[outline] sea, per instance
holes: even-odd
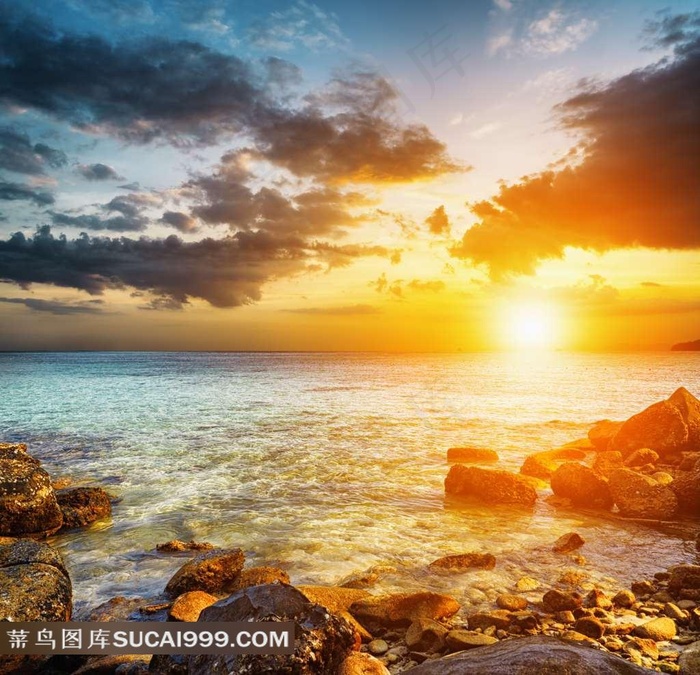
[[[605,514],[567,510],[549,504],[545,484],[533,512],[445,499],[446,451],[451,446],[476,446],[498,451],[500,468],[517,471],[528,453],[554,448],[584,436],[597,419],[624,420],[682,386],[700,396],[700,354],[683,352],[602,354],[533,351],[518,353],[440,354],[343,353],[0,353],[0,440],[25,442],[53,478],[70,478],[74,485],[101,486],[117,499],[111,519],[48,539],[61,551],[72,576],[76,609],[94,606],[116,596],[157,597],[185,558],[156,552],[156,545],[172,539],[207,541],[219,547],[241,547],[249,566],[272,565],[286,570],[294,584],[334,585],[372,569],[379,576],[374,592],[430,590],[452,594],[468,609],[487,605],[526,575],[539,581],[542,587],[531,594],[534,601],[548,588],[577,584],[580,591],[595,586],[612,591],[681,562],[698,562],[694,541],[700,521],[687,520],[656,528]],[[475,551],[495,554],[495,569],[451,573],[430,571],[427,564],[441,556]],[[578,557],[552,554],[551,545],[561,535],[574,530],[586,540]]]

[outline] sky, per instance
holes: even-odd
[[[673,343],[700,338],[700,1],[435,0],[431,3],[384,0],[344,2],[216,0],[0,0],[0,350],[376,350],[380,351],[585,350],[668,350]]]

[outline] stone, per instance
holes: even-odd
[[[333,675],[390,675],[390,671],[377,659],[367,654],[355,652],[348,655]]]
[[[295,621],[294,654],[283,655],[263,654],[200,654],[190,656],[188,660],[188,675],[209,675],[213,673],[293,673],[297,675],[324,675],[336,672],[355,646],[355,633],[346,622],[330,613],[324,608],[311,602],[299,591],[291,586],[276,583],[251,587],[241,590],[203,610],[198,622],[265,621]]]
[[[266,566],[244,568],[233,582],[231,588],[231,592],[241,590],[248,587],[277,582],[290,584],[290,579],[288,574],[284,571],[278,568]]]
[[[656,642],[653,640],[638,637],[630,639],[625,645],[623,650],[628,651],[634,649],[644,656],[646,656],[655,660],[659,658],[659,651]]]
[[[678,663],[681,672],[685,675],[700,675],[700,641],[696,641],[681,652]]]
[[[215,548],[213,544],[206,542],[197,542],[193,540],[186,542],[179,540],[170,540],[170,541],[156,545],[156,551],[163,553],[172,553],[190,551],[205,551],[212,550]]]
[[[538,615],[525,611],[510,612],[511,629],[516,626],[523,630],[528,631],[535,629],[540,625]]]
[[[673,476],[668,473],[661,471],[657,471],[650,476],[658,483],[662,485],[670,485],[674,480]],[[677,500],[678,498],[678,494],[676,494]]]
[[[670,602],[666,602],[663,611],[666,616],[678,622],[685,622],[687,618],[686,614],[674,603]]]
[[[601,420],[594,425],[588,432],[588,438],[596,451],[603,452],[608,449],[609,443],[622,426],[624,422],[614,422],[610,420]]]
[[[27,448],[26,444],[20,443],[0,443],[0,459],[18,459],[32,464],[36,466],[40,466],[40,461],[27,453]]]
[[[655,465],[659,461],[659,456],[655,451],[648,448],[641,448],[635,451],[624,460],[624,466],[630,468],[641,467],[647,464]]]
[[[694,516],[700,513],[700,467],[695,467],[692,471],[678,473],[669,486],[673,492],[677,499],[680,511]]]
[[[611,609],[613,605],[613,603],[604,592],[598,589],[593,589],[585,596],[584,605],[591,608],[598,608],[606,610]]]
[[[189,622],[196,622],[202,610],[216,602],[217,598],[211,594],[201,591],[189,591],[179,596],[173,603],[168,612],[168,619],[172,621]]]
[[[130,675],[138,673],[148,673],[148,664],[151,658],[151,655],[131,655],[121,654],[117,655],[90,657],[85,664],[76,670],[72,671],[72,675],[119,675],[123,673]]]
[[[372,640],[372,635],[350,614],[349,610],[353,603],[371,596],[366,590],[337,587],[311,586],[298,586],[297,589],[303,593],[310,601],[323,607],[334,614],[346,620],[355,630],[361,640],[366,642]]]
[[[575,623],[576,619],[572,611],[568,610],[556,612],[554,616],[557,621],[564,624],[570,624]]]
[[[496,599],[496,603],[499,608],[511,611],[520,611],[526,609],[528,604],[527,599],[521,596],[510,594],[501,594]]]
[[[494,450],[469,447],[454,447],[447,450],[447,461],[451,463],[455,462],[466,463],[488,463],[500,461],[498,455]]]
[[[529,577],[521,577],[516,583],[515,587],[518,592],[528,592],[536,590],[540,588],[540,582],[533,578]]]
[[[214,594],[225,592],[233,586],[244,565],[244,555],[240,549],[214,549],[214,550],[200,554],[183,565],[173,576],[166,585],[165,592],[172,597],[176,597],[188,591],[199,590]]]
[[[659,617],[638,626],[634,631],[635,636],[642,638],[650,639],[656,641],[663,641],[672,639],[676,634],[677,631],[675,622],[671,619],[667,617]]]
[[[543,607],[547,613],[554,613],[564,611],[572,611],[582,606],[582,597],[577,593],[567,593],[553,589],[544,594],[542,601]]]
[[[492,554],[486,553],[473,553],[451,555],[440,558],[429,564],[429,568],[436,569],[455,570],[459,570],[471,568],[490,569],[495,568],[496,560]]]
[[[381,639],[376,639],[369,642],[367,646],[369,653],[375,656],[380,656],[384,654],[389,650],[389,646],[387,642]]]
[[[557,539],[552,548],[555,553],[567,553],[577,549],[584,545],[585,541],[578,533],[572,532],[563,535]]]
[[[524,477],[505,471],[485,469],[478,467],[469,467],[459,464],[451,468],[445,480],[445,492],[456,496],[473,498],[488,504],[507,504],[529,508],[533,507],[537,499],[537,492]]]
[[[671,592],[677,592],[683,589],[700,589],[700,565],[683,564],[671,567],[670,570],[671,575],[668,582],[668,587]]]
[[[700,461],[700,452],[691,452],[683,455],[681,460],[677,468],[682,471],[691,471],[697,468]]]
[[[600,620],[594,617],[585,616],[576,620],[574,626],[574,630],[586,636],[596,640],[600,639],[605,634],[605,626]]]
[[[558,448],[552,450],[544,451],[528,455],[520,469],[521,474],[543,479],[549,479],[553,473],[563,461],[570,460],[579,460],[585,458],[586,453],[578,449],[572,448]]]
[[[126,621],[131,619],[148,601],[144,598],[140,597],[132,598],[127,598],[123,596],[116,596],[102,603],[96,607],[82,610],[75,618],[78,621],[100,622],[119,621]]]
[[[388,627],[401,626],[407,626],[418,618],[425,618],[436,620],[447,618],[456,614],[460,607],[459,603],[452,597],[428,591],[413,593],[404,593],[369,597],[354,602],[349,609],[350,613],[367,628],[367,623]]]
[[[653,594],[656,590],[654,586],[650,581],[646,580],[639,581],[634,581],[631,585],[632,592],[638,596],[642,596],[649,595]]]
[[[46,544],[28,540],[19,540],[6,546],[0,547],[0,621],[24,622],[37,621],[70,621],[72,613],[72,584],[66,568],[60,555],[57,551]]]
[[[611,474],[609,481],[610,491],[621,515],[627,517],[660,520],[671,520],[679,507],[675,494],[670,487],[658,484],[655,480],[649,477],[628,469],[618,469]]]
[[[56,499],[63,515],[63,530],[83,527],[111,516],[111,499],[106,491],[98,487],[80,487],[78,488],[70,488],[56,491]]]
[[[592,508],[609,509],[613,503],[607,479],[598,474],[589,467],[576,462],[567,462],[559,467],[553,474],[551,478],[551,486],[555,495],[569,499],[573,505]]]
[[[498,639],[494,637],[474,632],[461,629],[455,629],[448,632],[445,637],[445,643],[450,651],[455,651],[468,650],[497,643]]]
[[[467,619],[468,628],[471,630],[480,630],[484,631],[490,628],[494,628],[495,630],[506,629],[510,626],[511,622],[510,612],[506,610],[497,610],[490,612],[481,612],[470,615]]]
[[[616,656],[589,647],[553,637],[545,636],[533,636],[510,640],[506,640],[474,650],[465,651],[438,659],[433,659],[406,671],[406,675],[557,675],[563,673],[570,675],[648,675],[648,670],[632,664]]]
[[[63,523],[63,516],[59,507],[48,473],[32,462],[21,459],[0,459],[0,535],[13,536],[48,536],[58,531]]]
[[[406,632],[405,637],[406,643],[410,650],[429,653],[443,650],[445,637],[449,630],[435,621],[428,619],[419,618],[412,622]]]
[[[616,469],[624,467],[624,461],[621,453],[616,451],[604,451],[596,454],[592,464],[592,469],[597,473],[607,478]]]

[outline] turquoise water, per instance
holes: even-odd
[[[571,563],[566,557],[553,560],[548,547],[560,534],[575,529],[585,537],[585,582],[613,587],[695,557],[693,543],[681,529],[664,532],[586,515],[558,512],[541,499],[533,514],[445,504],[442,482],[447,472],[446,449],[459,444],[497,449],[504,467],[516,470],[527,453],[552,448],[582,436],[598,418],[624,419],[683,386],[700,395],[700,355],[692,353],[605,355],[556,353],[452,355],[173,353],[0,353],[0,440],[25,441],[53,477],[70,476],[76,484],[99,484],[119,498],[111,521],[51,539],[66,557],[72,575],[77,605],[95,604],[116,595],[157,595],[183,560],[154,553],[155,544],[174,538],[206,540],[222,546],[241,546],[251,564],[278,564],[287,570],[295,583],[333,583],[376,564],[390,567],[377,589],[431,588],[451,592],[469,607],[488,602],[525,573],[551,586]],[[473,550],[493,552],[499,560],[495,570],[448,576],[426,572],[425,565],[439,556]]]

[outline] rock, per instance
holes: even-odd
[[[540,582],[530,577],[521,577],[516,583],[515,587],[518,592],[528,592],[536,590],[540,588]]]
[[[656,641],[663,641],[672,639],[676,634],[677,631],[675,622],[671,619],[667,617],[660,617],[647,622],[637,627],[634,631],[635,636],[642,638],[650,639]]]
[[[188,656],[184,655],[160,654],[155,654],[151,659],[149,666],[149,671],[150,675],[187,675],[188,671]]]
[[[109,675],[125,673],[135,673],[148,672],[148,663],[151,659],[151,655],[129,655],[121,654],[119,655],[100,656],[88,658],[87,663],[76,670],[72,671],[72,675]]]
[[[679,473],[669,486],[675,495],[679,505],[679,510],[690,515],[697,515],[700,511],[700,468],[697,467],[691,471]]]
[[[659,656],[659,651],[656,642],[652,640],[641,638],[633,638],[625,644],[624,649],[626,651],[633,649],[637,651],[644,656],[646,656],[654,660],[657,660]]]
[[[212,550],[215,548],[211,543],[205,542],[196,542],[193,540],[186,542],[179,540],[170,540],[170,541],[156,545],[156,551],[163,553],[169,553],[189,551],[205,551]]]
[[[668,587],[671,592],[678,592],[682,589],[700,589],[700,565],[683,564],[685,565],[677,565],[670,568],[671,575],[668,581]]]
[[[455,570],[459,570],[471,568],[490,569],[495,568],[496,560],[492,554],[484,553],[466,553],[464,554],[450,555],[438,559],[429,564],[429,568],[438,569]]]
[[[585,541],[580,535],[574,532],[571,532],[563,535],[557,539],[552,548],[555,553],[567,553],[577,549],[584,545]]]
[[[586,596],[584,602],[584,606],[591,608],[598,608],[606,610],[611,609],[613,605],[613,603],[604,592],[598,589],[592,589]]]
[[[527,481],[524,477],[505,471],[484,469],[477,467],[468,467],[458,464],[451,468],[445,480],[445,493],[465,497],[470,497],[489,504],[509,504],[526,507],[533,507],[537,499],[537,492]]]
[[[496,610],[491,612],[481,612],[470,615],[467,620],[468,626],[470,630],[480,630],[484,631],[490,628],[499,629],[505,629],[509,627],[511,622],[510,612],[506,610]]]
[[[69,621],[72,613],[72,584],[60,554],[48,545],[30,540],[19,540],[14,543],[0,548],[0,621],[26,622],[33,621]]]
[[[678,469],[682,471],[691,471],[698,468],[698,462],[700,462],[700,452],[691,452],[683,455],[681,461],[678,466]]]
[[[0,459],[0,535],[17,536],[17,535],[48,536],[58,531],[63,523],[63,516],[57,503],[49,475],[37,465],[23,459]]]
[[[597,473],[607,478],[616,469],[624,467],[624,461],[621,453],[616,451],[607,451],[596,454],[591,468]]]
[[[650,581],[646,580],[636,581],[631,584],[632,592],[638,596],[642,596],[649,595],[653,594],[656,590],[654,586]]]
[[[551,486],[555,495],[570,499],[575,506],[582,506],[605,509],[609,509],[613,503],[607,479],[597,473],[590,468],[577,462],[569,462],[562,465],[551,475]]]
[[[670,485],[674,480],[673,476],[665,472],[659,471],[653,473],[651,477],[658,483],[662,485]]]
[[[623,425],[623,422],[615,422],[608,420],[602,420],[595,424],[588,433],[588,438],[596,451],[603,452],[607,450],[610,442],[615,435]]]
[[[445,638],[445,643],[450,651],[455,651],[468,650],[497,643],[499,639],[483,634],[460,629],[456,629],[448,632]]]
[[[20,443],[0,443],[0,459],[15,459],[27,462],[36,466],[40,466],[40,461],[27,453],[27,448],[26,444]]]
[[[453,462],[476,463],[489,462],[495,462],[499,461],[498,455],[494,450],[469,447],[454,447],[447,450],[447,462]]]
[[[568,610],[563,611],[555,612],[554,618],[560,623],[566,624],[570,624],[575,623],[576,619],[572,611]]]
[[[216,602],[217,598],[211,594],[201,591],[189,591],[179,596],[174,602],[168,612],[168,619],[172,621],[189,622],[196,622],[202,610]]]
[[[231,590],[234,591],[241,590],[248,587],[277,582],[288,584],[290,583],[289,575],[284,571],[279,568],[264,566],[256,567],[243,569],[233,583]]]
[[[586,636],[596,640],[600,639],[605,634],[605,626],[600,620],[594,617],[585,616],[576,620],[574,626],[574,630]]]
[[[389,565],[375,565],[363,572],[351,574],[337,585],[347,588],[364,589],[370,588],[376,585],[380,578],[386,574],[396,572],[396,568]]]
[[[448,632],[445,627],[433,620],[420,618],[412,622],[406,632],[405,639],[407,645],[411,650],[429,653],[443,650],[444,645],[444,639]]]
[[[686,614],[673,602],[666,602],[664,605],[663,611],[666,616],[678,622],[685,622],[687,618]]]
[[[144,598],[140,597],[134,598],[127,598],[123,596],[118,596],[108,600],[93,608],[89,609],[84,609],[74,618],[78,621],[100,622],[117,621],[127,621],[145,605],[148,601]]]
[[[673,453],[700,446],[700,402],[682,386],[666,400],[654,404],[627,420],[619,430],[610,443],[611,449],[621,451],[625,457],[640,448],[650,448],[663,457]]]
[[[81,488],[72,488],[56,491],[56,499],[63,515],[63,530],[82,527],[111,516],[111,498],[102,488],[94,487],[83,487]]]
[[[700,641],[697,641],[686,648],[680,655],[678,664],[680,668],[682,675],[700,675]]]
[[[618,469],[611,474],[609,482],[610,491],[621,515],[627,517],[666,520],[673,518],[678,508],[678,502],[671,488],[657,483],[654,479],[636,472],[629,469]]]
[[[584,451],[574,448],[563,447],[551,450],[535,453],[528,455],[520,469],[521,474],[543,479],[549,479],[553,473],[563,461],[584,459],[586,455]]]
[[[369,642],[367,646],[369,653],[375,656],[380,656],[384,654],[389,650],[389,646],[387,642],[381,639],[376,639]]]
[[[346,620],[355,630],[361,640],[368,641],[372,640],[372,635],[350,614],[349,610],[353,603],[371,596],[367,591],[359,589],[350,589],[342,587],[300,586],[296,589],[301,591],[310,601],[323,607],[334,614]]]
[[[293,655],[253,654],[230,654],[220,655],[204,654],[189,656],[188,675],[209,675],[213,673],[286,673],[298,675],[323,675],[335,673],[352,650],[355,643],[355,636],[349,625],[323,608],[310,602],[301,592],[291,586],[280,584],[267,584],[248,588],[240,591],[202,611],[198,622],[241,621],[292,621],[296,623]]]
[[[389,671],[379,660],[367,654],[356,652],[349,655],[341,664],[337,671],[332,675],[390,675]]]
[[[501,594],[496,599],[496,603],[499,608],[511,611],[518,611],[526,609],[528,604],[527,600],[524,597],[510,594]]]
[[[216,549],[201,554],[184,564],[175,574],[166,585],[165,592],[172,597],[176,597],[188,591],[199,590],[215,594],[225,592],[234,585],[236,580],[244,565],[244,555],[240,549]]]
[[[544,636],[534,636],[504,641],[475,650],[467,651],[426,662],[405,672],[411,675],[556,675],[563,673],[570,675],[648,675],[649,670],[634,665],[610,654],[554,637]]]
[[[544,594],[542,601],[543,607],[547,613],[554,613],[564,611],[572,611],[582,606],[582,597],[577,593],[567,593],[554,589]]]
[[[413,593],[406,593],[369,597],[353,603],[348,611],[367,628],[367,623],[390,627],[403,625],[407,626],[418,618],[425,618],[437,620],[453,616],[460,608],[459,603],[452,597],[428,591]]]
[[[630,468],[641,467],[648,464],[655,465],[659,459],[659,455],[654,451],[649,448],[640,448],[628,456],[624,461],[624,466]]]

